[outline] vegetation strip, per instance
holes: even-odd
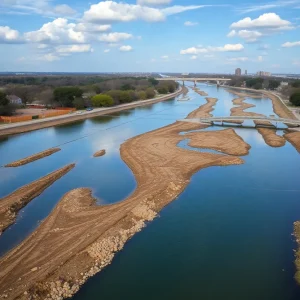
[[[122,249],[127,240],[142,229],[146,223],[156,217],[158,212],[176,198],[185,188],[189,183],[191,176],[199,170],[212,166],[238,165],[244,163],[240,157],[194,151],[177,147],[178,143],[187,137],[178,133],[208,127],[204,125],[182,122],[176,122],[168,126],[131,138],[121,145],[121,157],[135,175],[137,182],[137,188],[128,198],[115,204],[104,206],[96,206],[90,190],[82,188],[71,191],[64,196],[51,213],[32,235],[0,259],[1,278],[0,283],[2,294],[8,299],[25,298],[23,297],[46,300],[67,298],[74,294],[87,279],[100,271],[111,262],[116,252]],[[236,153],[242,155],[249,146],[241,139],[234,138],[234,145]],[[224,139],[230,141],[233,136],[229,131],[224,131]],[[216,141],[219,136],[219,132],[210,131],[211,136],[215,136]],[[228,153],[232,152],[230,147],[231,143],[227,143],[225,149]],[[211,145],[204,140],[202,145],[207,148]],[[35,251],[29,251],[34,245]]]
[[[18,189],[12,193],[5,197],[0,199],[0,234],[11,225],[15,222],[16,216],[18,212],[32,200],[38,196],[47,188],[75,167],[75,164],[70,164],[43,177],[37,180]]]
[[[60,148],[52,148],[47,150],[46,150],[33,155],[27,157],[13,162],[6,165],[4,166],[7,167],[18,167],[32,162],[53,154],[61,150]]]

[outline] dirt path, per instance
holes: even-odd
[[[52,148],[47,150],[46,150],[33,155],[27,157],[13,162],[6,165],[4,166],[7,167],[18,167],[32,162],[43,158],[47,156],[49,156],[61,150],[60,148]]]
[[[1,125],[0,123],[0,137],[20,133],[41,129],[49,127],[71,123],[77,121],[118,112],[130,109],[137,107],[150,105],[173,98],[181,94],[184,90],[182,88],[174,93],[153,99],[136,101],[135,102],[119,105],[114,107],[98,109],[88,112],[84,112],[81,114],[77,114],[67,115],[39,120],[23,122],[19,124],[16,123],[11,126]]]
[[[75,167],[75,164],[71,164],[49,174],[33,182],[18,189],[12,193],[5,197],[0,199],[0,234],[12,224],[15,222],[16,217],[17,213],[33,199],[42,193],[44,190],[70,171],[71,169]]]
[[[131,138],[121,145],[121,157],[133,172],[137,182],[137,187],[133,194],[123,201],[112,205],[102,206],[94,206],[95,201],[91,195],[90,189],[76,189],[66,194],[51,213],[42,223],[34,233],[0,259],[0,282],[2,298],[9,299],[60,299],[68,297],[75,293],[86,280],[101,270],[111,262],[116,252],[122,249],[127,240],[144,227],[146,221],[151,221],[161,209],[179,196],[189,183],[192,175],[202,169],[212,166],[238,165],[243,163],[242,159],[237,156],[197,152],[177,147],[178,143],[187,137],[178,133],[208,127],[203,125],[183,122],[177,122],[168,126]],[[217,144],[225,153],[243,155],[249,147],[241,138],[237,138],[232,132],[224,130],[222,139],[226,145]],[[216,142],[220,137],[220,131],[210,131],[211,140],[203,139],[200,146],[207,148],[212,145],[212,140]],[[211,111],[204,105],[202,109]],[[208,100],[210,104],[216,101]]]

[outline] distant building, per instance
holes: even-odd
[[[237,68],[235,71],[235,76],[241,76],[242,73],[240,68]]]
[[[22,104],[22,99],[15,95],[8,95],[7,98],[11,104]]]
[[[260,71],[259,72],[258,71],[256,75],[262,77],[270,77],[272,74],[270,72]]]
[[[247,70],[245,70],[245,75],[248,75]]]

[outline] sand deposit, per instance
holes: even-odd
[[[15,222],[16,217],[17,213],[33,199],[39,195],[48,187],[71,170],[76,164],[71,164],[49,174],[33,182],[18,189],[4,198],[0,199],[0,235],[8,227]]]
[[[214,110],[213,106],[217,103],[218,99],[209,97],[204,98],[206,99],[207,103],[201,106],[197,109],[190,113],[187,117],[187,119],[192,118],[199,118],[212,117],[213,115],[209,113],[212,112]]]
[[[71,191],[64,196],[55,208],[34,233],[0,259],[0,282],[2,298],[9,299],[60,299],[68,297],[75,293],[86,280],[110,264],[116,252],[122,249],[127,240],[142,229],[146,223],[154,218],[162,208],[178,197],[188,184],[192,175],[202,169],[212,166],[238,165],[243,163],[242,159],[236,156],[230,156],[221,154],[205,153],[180,148],[176,145],[186,137],[178,133],[208,127],[203,125],[183,122],[177,122],[168,126],[131,138],[121,145],[121,157],[134,173],[137,183],[137,188],[128,198],[115,204],[104,206],[96,206],[90,190],[82,188]],[[229,152],[233,152],[237,155],[243,155],[249,146],[242,139],[238,139],[231,131],[225,131],[224,135],[229,139],[224,146],[218,143],[219,148]],[[211,140],[206,144],[206,138],[201,142],[201,146],[208,148],[220,137],[219,131],[210,131]],[[231,151],[230,144],[236,149]]]
[[[193,90],[197,93],[202,96],[207,96],[209,95],[205,92],[196,87],[194,87]]]
[[[267,144],[272,147],[280,147],[284,146],[286,142],[285,138],[281,136],[276,134],[276,129],[262,128],[257,128],[258,131],[262,136],[266,144]]]
[[[284,133],[284,138],[288,141],[296,148],[299,153],[300,153],[300,132],[293,132],[285,134]]]
[[[94,153],[93,157],[98,157],[102,156],[106,154],[106,151],[104,150],[99,150],[101,151],[96,151],[98,152]]]
[[[47,150],[46,150],[33,155],[27,157],[13,162],[6,165],[4,166],[7,167],[18,167],[32,162],[43,158],[47,156],[49,156],[61,150],[60,148],[52,148]]]

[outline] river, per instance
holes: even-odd
[[[299,188],[300,166],[300,155],[290,143],[278,149],[267,146],[258,131],[251,129],[236,129],[237,133],[251,146],[250,155],[243,157],[245,163],[239,166],[211,167],[200,171],[192,177],[191,182],[182,194],[160,213],[160,217],[149,223],[143,231],[133,237],[115,257],[112,264],[103,271],[89,280],[73,298],[74,300],[119,299],[192,299],[217,300],[221,299],[240,300],[295,300],[300,298],[300,290],[293,278],[295,271],[293,249],[297,248],[293,236],[293,222],[300,219],[300,192]],[[126,139],[161,127],[183,118],[190,112],[206,102],[204,98],[189,89],[190,101],[177,101],[177,98],[145,107],[141,107],[104,117],[99,117],[67,125],[54,127],[17,135],[0,140],[0,166],[10,162],[52,147],[58,146],[63,150],[51,156],[17,168],[0,168],[0,197],[5,196],[21,186],[39,178],[67,164],[75,162],[76,167],[32,201],[19,213],[16,224],[12,225],[0,238],[0,254],[2,255],[27,237],[50,212],[66,192],[77,187],[91,187],[100,204],[114,203],[123,199],[135,190],[136,184],[133,174],[120,158],[119,147]],[[200,89],[219,99],[212,113],[216,116],[230,115],[232,100],[237,97],[222,88],[198,84]],[[247,98],[247,102],[257,105],[248,111],[274,116],[271,100]],[[107,154],[100,158],[93,158],[93,153],[101,149],[106,149]],[[212,127],[205,130],[224,130],[220,127]],[[186,147],[186,143],[182,143],[180,147]]]

